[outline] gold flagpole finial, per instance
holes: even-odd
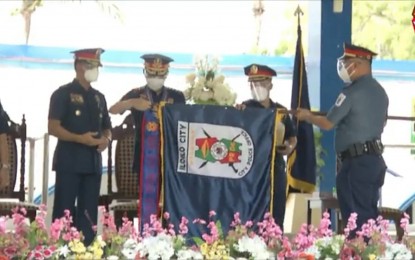
[[[303,15],[304,15],[304,13],[300,7],[300,5],[298,5],[295,11],[294,16],[297,16],[298,21],[298,25],[300,25],[300,16]]]

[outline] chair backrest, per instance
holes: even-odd
[[[109,148],[108,167],[108,190],[112,199],[138,199],[138,174],[133,172],[133,162],[135,138],[134,125],[132,116],[131,114],[126,117],[121,125],[112,129],[113,142],[116,141],[115,158],[115,175],[117,190],[117,192],[112,192],[112,158],[110,149]]]
[[[9,133],[7,134],[7,138],[9,157],[10,171],[9,169],[10,179],[10,183],[9,187],[0,190],[0,198],[15,198],[21,201],[25,201],[25,190],[24,186],[25,182],[25,162],[26,134],[26,121],[24,115],[23,116],[21,125],[16,124],[13,122],[11,122],[10,129]],[[20,155],[20,183],[18,191],[14,191],[17,180],[18,162],[18,154],[16,139],[20,139],[21,146]]]

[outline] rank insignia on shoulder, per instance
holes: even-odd
[[[79,94],[71,93],[70,96],[71,103],[79,104],[83,104],[84,102],[83,96]]]
[[[335,103],[335,106],[340,107],[346,98],[346,97],[347,96],[342,93],[341,92],[337,99]]]

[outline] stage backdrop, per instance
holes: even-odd
[[[183,215],[191,222],[196,219],[209,220],[209,211],[213,209],[217,214],[213,220],[220,220],[225,233],[228,230],[235,212],[239,212],[242,221],[252,220],[257,221],[262,219],[265,213],[269,211],[272,192],[284,192],[286,191],[273,191],[272,181],[273,177],[272,157],[276,155],[273,147],[274,123],[277,119],[276,112],[272,110],[247,108],[243,112],[231,107],[192,105],[166,105],[162,110],[162,148],[164,207],[164,212],[169,212],[172,222],[177,225]],[[191,225],[189,227],[189,236],[201,235],[207,230],[201,226]]]

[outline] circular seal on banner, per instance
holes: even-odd
[[[222,142],[215,142],[211,147],[211,153],[212,155],[215,159],[220,161],[226,157],[228,153],[228,149],[226,145]]]

